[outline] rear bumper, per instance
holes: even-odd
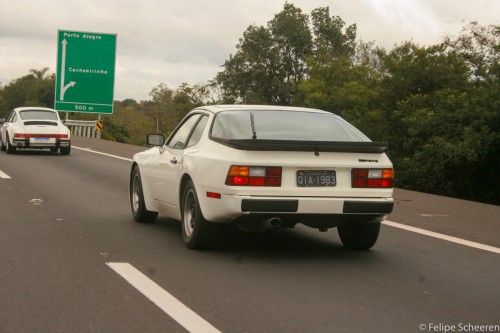
[[[299,217],[323,217],[334,216],[339,222],[352,220],[356,217],[370,219],[387,215],[392,212],[394,204],[393,198],[342,198],[320,197],[259,197],[228,195],[222,195],[221,199],[203,198],[200,202],[204,216],[207,220],[215,222],[228,222],[249,215],[282,216],[291,217],[295,216]]]
[[[20,149],[27,148],[39,149],[44,148],[55,148],[66,147],[70,146],[70,139],[53,139],[52,141],[45,143],[38,143],[30,142],[30,138],[14,138],[13,143],[13,145],[17,148],[22,148]]]

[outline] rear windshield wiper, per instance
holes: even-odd
[[[257,134],[255,128],[254,115],[251,111],[250,114],[250,118],[252,133],[252,139],[257,139]]]

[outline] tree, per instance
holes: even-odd
[[[316,57],[316,61],[320,62],[326,59],[333,59],[346,56],[350,57],[354,54],[356,45],[356,25],[354,24],[344,29],[346,23],[338,16],[330,16],[329,7],[321,7],[311,11],[312,30],[314,37],[314,53]]]
[[[309,18],[307,14],[302,13],[301,9],[294,6],[293,4],[285,3],[283,10],[274,17],[268,24],[268,29],[272,36],[274,43],[273,47],[278,58],[278,63],[275,65],[276,73],[274,84],[275,94],[278,104],[287,105],[291,103],[291,101],[297,90],[297,86],[305,77],[307,73],[307,67],[306,58],[312,54],[312,38],[308,23]]]
[[[216,80],[222,86],[224,102],[239,102],[261,104],[278,104],[287,105],[291,103],[293,97],[296,92],[298,83],[304,78],[307,72],[305,59],[311,53],[312,45],[312,39],[308,26],[308,16],[292,4],[285,3],[283,11],[279,13],[268,23],[268,27],[249,26],[239,41],[236,54],[224,63],[224,71],[218,73]]]
[[[407,42],[392,50],[384,59],[385,75],[381,83],[382,92],[381,101],[384,111],[384,120],[390,124],[391,157],[398,172],[398,185],[410,189],[499,204],[500,199],[496,185],[500,180],[495,170],[500,169],[499,154],[499,134],[495,124],[500,123],[497,97],[498,93],[498,34],[492,33],[496,29],[478,29],[474,26],[473,34],[467,30],[455,40],[447,39],[443,43],[427,47],[421,47]],[[472,38],[480,43],[470,42]]]
[[[274,86],[276,69],[275,68],[278,61],[278,56],[273,46],[272,36],[268,30],[263,27],[249,26],[237,46],[238,52],[223,64],[224,70],[217,74],[216,80],[221,86],[223,90],[223,101],[227,103],[244,102],[250,104],[276,104],[273,100],[275,94],[273,90]]]
[[[31,69],[29,74],[14,80],[0,90],[1,95],[0,102],[3,113],[2,117],[6,117],[11,110],[16,107],[29,106],[54,107],[55,74],[47,74],[48,68],[44,68],[40,70]]]
[[[34,76],[37,80],[41,80],[45,79],[49,70],[49,68],[47,67],[45,67],[39,70],[35,69],[31,69],[29,70],[29,74]]]

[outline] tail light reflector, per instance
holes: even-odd
[[[352,169],[352,188],[392,188],[393,186],[394,174],[393,169]]]
[[[221,193],[215,192],[206,192],[206,194],[208,198],[221,199]]]
[[[258,186],[281,187],[282,167],[274,167],[252,166],[238,166],[232,165],[229,169],[225,184],[233,186]]]

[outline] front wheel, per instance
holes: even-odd
[[[132,172],[130,182],[130,198],[132,214],[135,221],[141,223],[152,223],[157,219],[158,213],[147,210],[145,204],[142,185],[139,168],[135,166]]]
[[[348,248],[359,249],[368,249],[372,247],[377,241],[380,229],[380,223],[358,224],[353,224],[347,223],[338,227],[338,233],[342,242],[344,246]]]
[[[182,195],[182,230],[184,242],[189,249],[202,249],[207,248],[214,244],[220,228],[218,224],[205,220],[202,213],[195,188],[192,181],[189,180],[183,190]]]

